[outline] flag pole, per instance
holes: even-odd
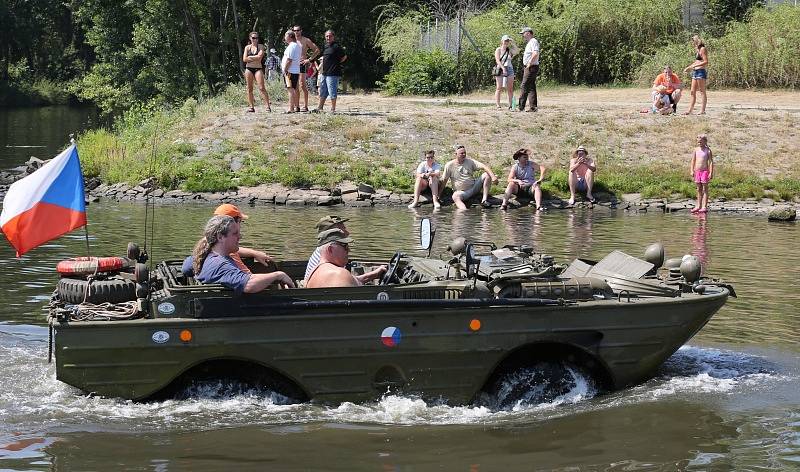
[[[91,258],[91,253],[90,246],[88,228],[88,218],[84,227],[85,239],[87,252],[87,256]],[[74,138],[74,133],[70,133],[70,143],[74,145],[76,142]],[[82,179],[83,173],[81,169],[81,177]],[[81,197],[85,199],[85,194]]]

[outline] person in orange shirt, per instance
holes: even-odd
[[[238,247],[238,251],[229,254],[230,258],[239,269],[248,274],[252,273],[249,267],[243,262],[242,258],[252,258],[257,262],[267,267],[274,261],[273,257],[261,251],[255,249],[243,247]],[[231,216],[237,224],[249,218],[248,215],[244,214],[236,205],[225,203],[218,206],[214,212],[214,216]],[[193,263],[193,259],[191,255],[185,259],[182,268],[183,273],[188,276],[194,276]],[[197,248],[205,243],[205,238],[201,238],[196,244],[193,253],[196,252]]]
[[[662,73],[657,76],[653,84],[652,101],[656,101],[656,96],[660,94],[659,86],[663,86],[666,87],[666,94],[669,99],[673,109],[673,112],[677,112],[677,104],[681,97],[682,84],[679,77],[674,73],[669,65],[665,65]]]

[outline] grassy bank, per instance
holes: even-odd
[[[502,180],[493,191],[502,192],[514,149],[524,146],[534,149],[535,160],[550,168],[544,189],[555,195],[567,196],[566,168],[572,149],[582,143],[599,163],[598,188],[616,194],[639,192],[649,197],[694,196],[695,189],[688,177],[688,160],[697,133],[708,133],[718,167],[711,194],[731,198],[769,197],[787,199],[800,195],[800,174],[792,162],[797,150],[798,113],[769,109],[763,96],[748,92],[728,92],[733,103],[752,102],[754,106],[744,110],[718,103],[705,117],[639,115],[638,108],[625,102],[647,96],[647,90],[615,88],[557,87],[540,94],[541,111],[533,115],[494,110],[490,96],[478,94],[441,102],[388,98],[375,95],[342,95],[338,114],[266,114],[259,106],[257,113],[247,113],[241,85],[200,103],[193,100],[171,110],[133,110],[116,130],[96,130],[85,133],[78,142],[85,173],[108,182],[136,182],[153,175],[163,188],[193,191],[218,191],[267,183],[280,183],[292,187],[332,187],[345,180],[367,183],[388,190],[410,192],[413,184],[411,173],[424,149],[436,148],[442,162],[450,158],[453,143],[466,144],[470,156],[490,165]],[[284,92],[275,83],[270,90],[275,111],[282,110]]]

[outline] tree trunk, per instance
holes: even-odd
[[[184,18],[192,40],[193,48],[193,58],[196,66],[203,74],[206,80],[208,88],[211,93],[215,93],[215,88],[210,75],[203,48],[198,32],[196,22],[190,11],[186,0],[178,0],[178,6],[183,10]]]
[[[238,53],[238,58],[237,62],[239,65],[240,73],[240,77],[244,77],[244,66],[241,59],[243,56],[243,51],[241,43],[241,36],[239,26],[238,15],[235,4],[236,0],[231,0],[232,10],[233,8],[234,22],[235,26],[236,38],[235,42],[237,47]]]

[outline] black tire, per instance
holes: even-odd
[[[115,303],[136,300],[136,285],[133,281],[118,278],[102,280],[94,280],[90,284],[88,280],[68,278],[61,278],[58,283],[57,290],[58,296],[61,301],[75,304],[85,302],[96,304],[105,303]],[[86,295],[87,287],[91,288],[87,297]]]
[[[564,362],[554,361],[540,361],[531,366],[519,368],[499,376],[492,383],[479,403],[497,410],[509,410],[521,405],[526,406],[552,402],[557,398],[570,392],[577,385],[578,377],[585,379],[594,391],[594,384],[589,375],[577,367]]]

